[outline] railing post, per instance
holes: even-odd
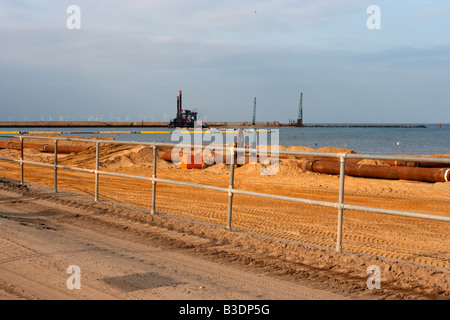
[[[232,190],[234,187],[234,171],[235,167],[234,154],[234,147],[230,147],[230,155],[231,160],[230,169],[230,180],[228,196],[228,205],[227,226],[227,230],[231,230],[232,207],[233,203],[233,195]]]
[[[152,180],[152,206],[151,213],[154,214],[155,214],[156,210],[156,181],[154,180]],[[155,179],[156,178],[157,170],[157,148],[155,143],[153,143],[153,173],[152,177]]]
[[[20,136],[20,161],[21,159],[20,163],[21,171],[20,178],[20,185],[24,186],[24,166],[23,162],[24,158],[24,154],[23,149],[24,149],[23,144],[23,138],[24,137]]]
[[[339,196],[338,219],[337,230],[336,251],[341,253],[342,249],[342,235],[343,215],[344,193],[345,168],[346,156],[345,154],[340,156],[340,175]]]
[[[58,141],[56,138],[54,141],[55,145],[54,156],[54,190],[56,194],[58,192],[57,181],[57,153]]]
[[[95,175],[95,194],[94,201],[98,201],[99,185],[99,172],[98,174],[99,166],[99,142],[96,142],[96,156]]]

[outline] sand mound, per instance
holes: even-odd
[[[327,146],[328,147],[322,147],[314,150],[314,151],[319,152],[336,153],[349,153],[356,154],[356,152],[352,150],[345,148],[339,148]]]
[[[146,167],[151,167],[153,159],[153,152],[152,147],[144,146],[139,146],[137,147],[131,146],[118,154],[113,146],[111,146],[102,150],[106,154],[101,158],[102,162],[102,165],[107,167],[116,165],[122,167],[131,167],[135,166]]]
[[[204,171],[216,174],[220,174],[220,175],[229,173],[230,171],[230,169],[228,165],[221,163],[220,163],[208,167],[202,170],[204,170]]]
[[[280,144],[279,149],[279,150],[288,151],[306,151],[308,152],[315,151],[315,149],[309,147],[299,146],[281,146]]]

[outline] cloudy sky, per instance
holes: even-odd
[[[177,90],[183,90],[183,107],[196,109],[205,121],[252,121],[253,99],[257,98],[257,121],[273,121],[286,122],[297,117],[300,92],[303,92],[304,123],[450,123],[450,2],[446,0],[339,0],[245,0],[126,0],[85,0],[1,0],[0,5],[0,120],[42,120],[167,121],[175,116]],[[369,29],[366,21],[376,22],[366,10],[371,4],[380,7],[380,29]],[[67,13],[67,8],[75,3],[80,9],[80,29],[69,29],[66,21],[73,22],[73,12]]]

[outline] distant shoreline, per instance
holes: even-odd
[[[169,123],[165,122],[147,122],[143,121],[137,122],[111,122],[89,121],[0,121],[0,127],[20,128],[27,127],[49,127],[53,128],[58,127],[167,127]]]
[[[359,125],[355,124],[355,125],[350,124],[348,125],[305,125],[302,127],[330,127],[334,128],[338,127],[349,128],[426,128],[426,126],[424,125],[369,125],[371,124],[365,125]]]
[[[26,127],[45,128],[61,128],[65,127],[69,128],[78,127],[122,127],[126,128],[135,127],[161,127],[168,128],[168,122],[147,122],[143,121],[139,122],[110,122],[88,121],[0,121],[0,128],[22,128]],[[302,127],[308,128],[312,127],[345,128],[426,128],[425,125],[412,125],[404,124],[406,125],[360,124],[306,124]],[[283,125],[280,126],[271,122],[259,122],[254,125],[242,125],[244,122],[208,122],[208,125],[212,127],[256,127],[260,126],[265,127],[293,127],[295,126]]]

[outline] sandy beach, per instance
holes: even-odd
[[[343,293],[354,298],[363,293],[375,298],[398,299],[418,298],[431,299],[450,299],[449,271],[450,267],[450,225],[444,222],[345,210],[344,215],[342,253],[335,253],[337,220],[337,209],[238,195],[234,196],[232,231],[226,230],[227,194],[195,188],[157,183],[156,216],[134,211],[120,211],[118,215],[129,230],[148,224],[174,231],[178,236],[187,235],[213,241],[214,245],[188,243],[189,250],[202,255],[219,257],[225,261],[234,260],[243,266],[294,279],[301,278],[315,279],[325,288]],[[439,215],[450,216],[450,182],[426,182],[348,177],[345,181],[345,203],[359,205]],[[339,176],[302,171],[301,161],[293,156],[280,159],[277,175],[260,175],[261,164],[246,164],[235,169],[235,188],[250,191],[336,202],[338,198]],[[100,170],[151,177],[153,169],[151,148],[144,146],[102,145],[100,149]],[[151,206],[152,185],[150,181],[136,180],[100,175],[99,203],[91,204],[92,208],[102,207],[107,202],[116,201],[148,210]],[[179,166],[157,157],[158,178],[163,178],[224,187],[229,187],[229,165],[217,164],[198,170],[182,170]],[[58,189],[62,192],[71,192],[83,195],[92,200],[94,193],[94,174],[58,169]],[[57,164],[91,169],[95,169],[95,148],[80,153],[59,155]],[[51,188],[53,184],[53,168],[41,167],[25,164],[25,182]],[[370,264],[379,266],[382,272],[382,290],[366,290],[367,268]],[[0,176],[9,179],[20,180],[20,164],[1,161]],[[24,155],[25,160],[53,163],[53,154],[25,148]],[[279,148],[302,151],[347,152],[353,151],[330,147],[317,149],[301,147]],[[0,157],[20,159],[20,150],[0,149]],[[68,200],[46,192],[51,201],[72,205]],[[9,183],[2,186],[12,192],[25,192]],[[107,213],[101,217],[105,223],[115,212],[105,208]],[[31,187],[26,191],[38,199],[40,191]],[[382,161],[361,160],[365,163],[385,165]],[[86,204],[86,218],[93,213]],[[445,157],[450,155],[435,155]]]

